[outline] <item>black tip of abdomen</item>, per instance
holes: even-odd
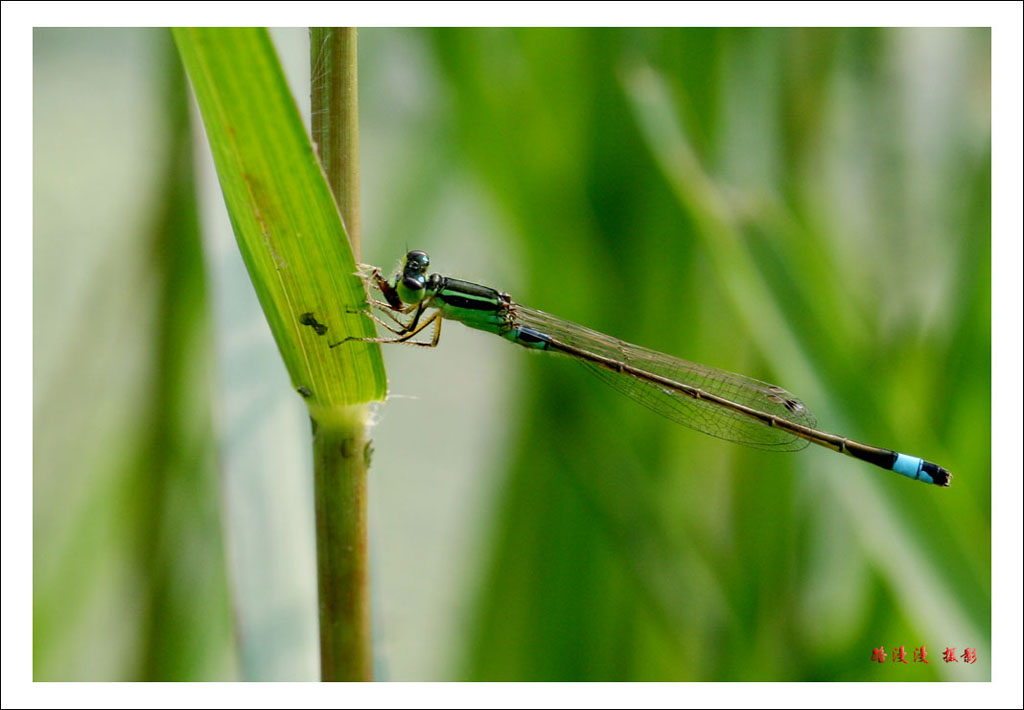
[[[953,475],[947,470],[936,464],[926,461],[924,461],[921,468],[922,472],[925,473],[932,479],[932,483],[944,487],[949,487]]]

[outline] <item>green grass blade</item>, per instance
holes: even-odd
[[[173,33],[197,98],[237,241],[264,311],[295,388],[304,395],[314,418],[323,423],[338,408],[383,398],[387,384],[378,345],[351,343],[332,349],[327,346],[349,337],[374,337],[371,321],[356,313],[365,299],[345,230],[265,29],[177,28]]]
[[[188,93],[177,50],[167,30],[37,28],[33,34],[34,59],[33,380],[32,670],[35,681],[224,681],[237,679],[237,626],[231,608],[217,443],[213,425],[209,292],[197,211]]]

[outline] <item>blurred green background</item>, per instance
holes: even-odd
[[[438,349],[387,348],[391,398],[377,410],[370,481],[372,584],[377,676],[395,680],[988,680],[991,672],[990,441],[990,34],[988,30],[367,29],[359,33],[364,260],[390,268],[409,247],[429,250],[436,270],[507,290],[519,301],[639,344],[779,384],[798,394],[828,430],[937,461],[956,474],[949,490],[921,485],[822,449],[775,455],[730,444],[675,426],[606,387],[571,362],[530,353],[450,324]],[[37,29],[34,34],[34,331],[34,671],[36,679],[316,679],[315,575],[308,420],[283,368],[234,243],[202,133],[169,36],[162,30]],[[301,108],[308,115],[308,39],[303,29],[272,33]],[[929,664],[872,663],[874,648],[927,647]],[[976,664],[942,662],[945,647],[977,649]]]

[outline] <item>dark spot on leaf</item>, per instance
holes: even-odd
[[[325,324],[319,323],[312,312],[306,312],[301,315],[299,319],[300,324],[312,327],[317,334],[322,336],[327,332],[328,328]]]

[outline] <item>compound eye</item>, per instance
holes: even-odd
[[[420,276],[414,276],[408,275],[403,278],[402,283],[405,287],[411,291],[415,291],[423,289],[425,286],[425,280]]]
[[[413,250],[408,253],[406,257],[406,263],[408,268],[415,271],[424,271],[429,265],[429,257],[426,252],[419,250]]]

